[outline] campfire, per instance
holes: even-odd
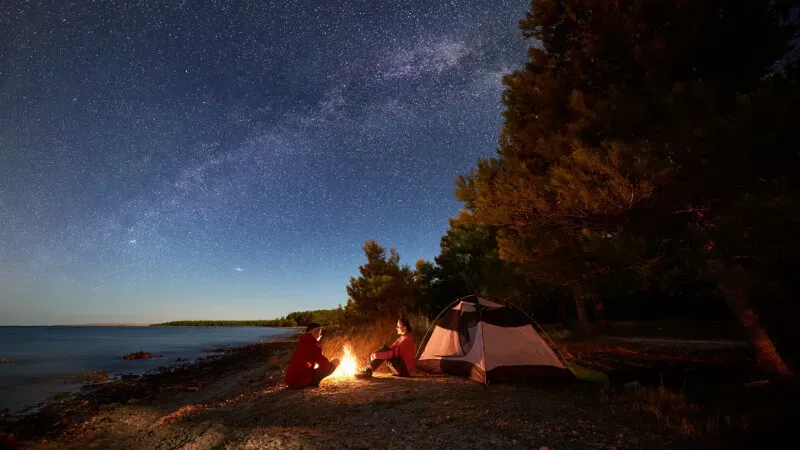
[[[357,372],[357,361],[355,356],[352,352],[351,346],[346,343],[343,347],[343,354],[340,360],[340,364],[330,378],[352,378]]]

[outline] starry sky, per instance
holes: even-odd
[[[267,319],[298,310],[330,308],[346,301],[346,285],[364,259],[362,245],[367,238],[400,251],[401,262],[413,266],[418,258],[432,259],[439,251],[439,240],[461,205],[453,195],[455,177],[472,169],[478,158],[494,155],[501,123],[501,77],[524,63],[526,46],[517,25],[529,5],[529,0],[341,0],[156,0],[121,1],[14,0],[0,2],[0,325],[105,322],[149,322],[178,319]]]

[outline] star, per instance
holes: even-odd
[[[280,2],[112,2],[100,9],[92,2],[76,2],[68,7],[58,0],[41,0],[0,8],[0,28],[9,49],[0,60],[0,116],[4,119],[0,145],[0,296],[13,312],[49,310],[46,298],[65,306],[43,322],[55,321],[61,312],[88,312],[100,300],[118,315],[107,320],[122,321],[137,308],[193,307],[203,298],[212,303],[224,297],[232,309],[252,311],[253,316],[279,317],[295,309],[322,309],[346,302],[345,286],[363,261],[362,245],[368,238],[398,250],[404,263],[412,265],[420,258],[431,260],[439,251],[440,238],[462,205],[452,196],[456,176],[469,172],[479,157],[493,156],[502,120],[500,102],[502,75],[523,65],[528,44],[521,38],[517,23],[530,6],[529,0],[379,2],[326,1]],[[233,273],[248,272],[248,285],[232,282],[218,267],[233,267]],[[70,297],[59,287],[64,277],[77,280]]]

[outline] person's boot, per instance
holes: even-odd
[[[372,370],[370,367],[366,367],[366,368],[359,372],[355,374],[355,378],[360,379],[368,379],[372,377]]]

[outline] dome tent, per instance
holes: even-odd
[[[464,376],[487,385],[490,381],[517,381],[543,377],[561,377],[576,378],[568,363],[557,355],[542,337],[545,333],[525,312],[508,302],[488,300],[484,294],[474,294],[452,302],[434,321],[426,334],[427,341],[423,339],[416,367],[428,373],[441,373]]]

